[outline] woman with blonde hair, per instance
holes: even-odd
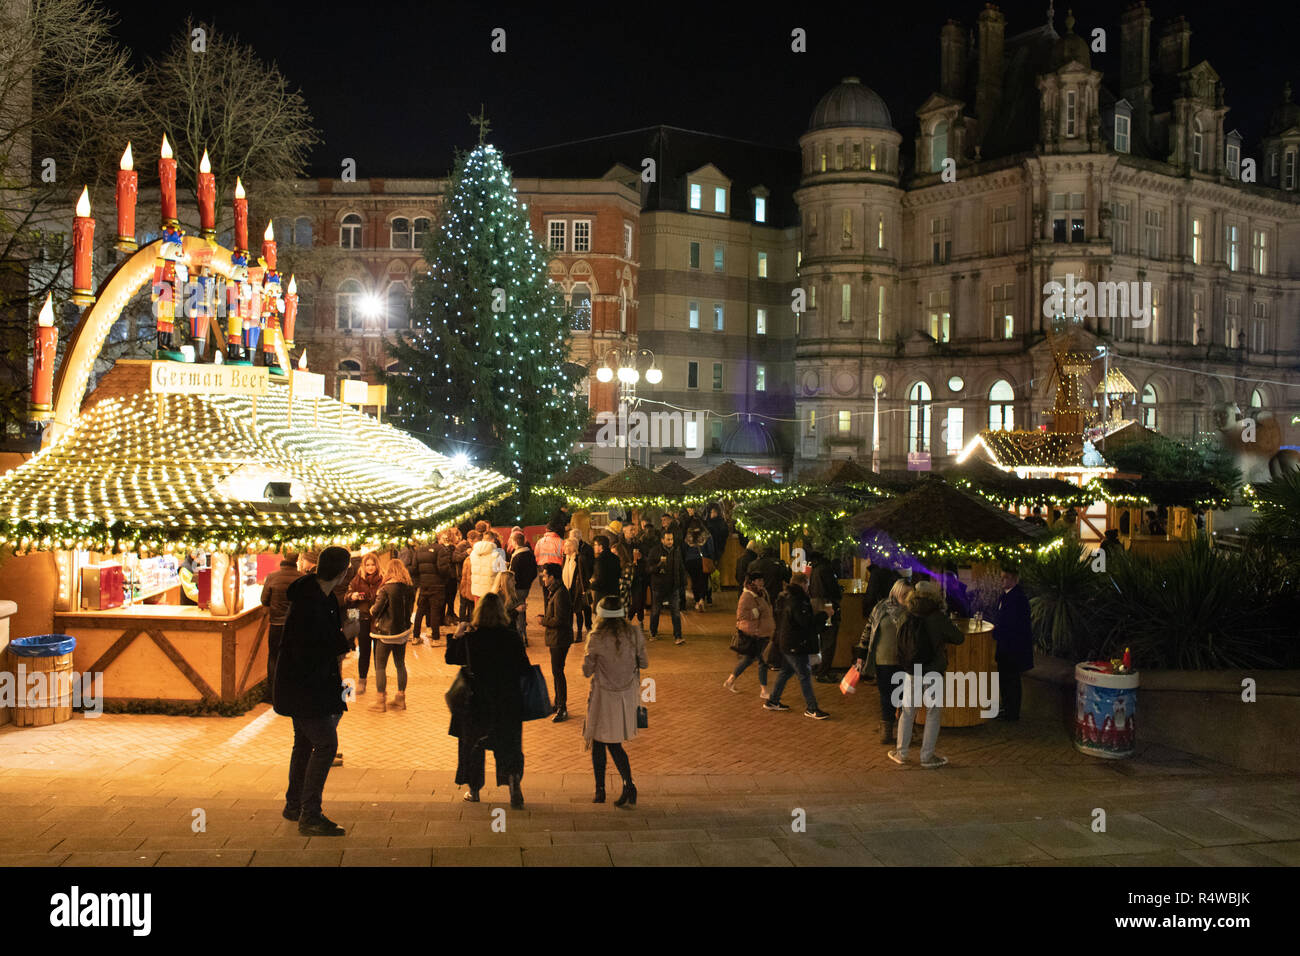
[[[399,560],[390,560],[383,574],[383,581],[371,610],[371,635],[374,641],[374,661],[375,685],[379,696],[369,710],[383,714],[388,708],[386,697],[386,666],[390,655],[394,659],[398,682],[398,691],[393,700],[393,709],[406,710],[405,691],[407,680],[405,661],[406,644],[411,632],[411,623],[415,600],[415,588],[405,564]]]
[[[472,700],[468,713],[453,715],[448,733],[459,738],[458,761],[455,782],[467,786],[464,800],[479,803],[479,794],[485,782],[485,750],[493,750],[495,756],[497,785],[509,785],[511,807],[522,808],[523,797],[520,787],[524,761],[522,749],[523,697],[520,678],[529,673],[531,665],[505,603],[496,591],[488,591],[476,602],[471,625],[461,624],[447,646],[446,663],[468,666],[471,676]]]
[[[588,638],[583,666],[583,675],[592,678],[584,727],[584,739],[592,751],[592,761],[596,784],[594,803],[605,803],[606,748],[611,753],[623,783],[623,791],[614,806],[636,806],[637,792],[632,779],[629,759],[621,743],[636,737],[639,694],[639,670],[648,666],[645,637],[641,629],[626,620],[624,605],[615,595],[602,598],[596,609],[596,623]]]
[[[357,694],[365,694],[372,656],[371,609],[385,580],[380,570],[378,556],[372,551],[362,556],[358,573],[349,581],[346,596],[346,607],[350,610],[355,608],[358,612],[359,630],[357,640],[359,653]]]
[[[513,620],[523,606],[519,598],[515,582],[515,575],[513,571],[505,570],[497,573],[493,582],[492,593],[496,593],[502,600],[503,604]]]

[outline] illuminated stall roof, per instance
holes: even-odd
[[[329,397],[295,398],[290,421],[288,387],[272,383],[265,395],[136,394],[106,398],[87,408],[63,436],[28,462],[0,478],[0,536],[19,551],[63,548],[164,550],[169,544],[238,550],[250,545],[265,550],[279,546],[314,549],[330,544],[390,546],[461,519],[510,493],[511,481],[498,473],[456,464],[404,433]]]

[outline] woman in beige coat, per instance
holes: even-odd
[[[637,792],[632,779],[629,759],[621,743],[636,736],[639,693],[639,670],[648,666],[645,637],[641,629],[626,620],[624,607],[617,596],[609,595],[602,599],[596,609],[597,621],[588,638],[583,666],[583,676],[592,677],[583,736],[591,748],[593,769],[596,781],[595,803],[605,803],[606,748],[610,752],[623,781],[623,790],[615,806],[636,806]]]

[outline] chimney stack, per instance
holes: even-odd
[[[1149,118],[1151,105],[1150,30],[1152,17],[1144,1],[1140,0],[1126,8],[1121,19],[1121,60],[1120,95],[1132,105],[1133,136],[1136,141],[1146,143],[1149,135]]]
[[[942,95],[959,100],[964,92],[966,65],[965,44],[961,27],[957,21],[949,19],[941,30],[940,37],[940,91]]]
[[[976,98],[976,110],[984,136],[992,128],[994,115],[999,108],[1002,95],[1003,71],[1003,50],[1005,19],[998,7],[987,2],[978,19],[978,68]]]
[[[1188,68],[1190,59],[1190,42],[1191,30],[1188,22],[1184,17],[1180,16],[1165,25],[1161,33],[1158,46],[1158,68],[1162,76],[1170,77]]]

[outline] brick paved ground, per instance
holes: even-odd
[[[590,804],[592,777],[580,730],[586,694],[579,647],[569,654],[571,722],[533,721],[524,728],[526,810],[506,810],[506,833],[492,831],[493,802],[466,806],[452,783],[456,755],[441,697],[455,671],[427,648],[410,660],[409,710],[377,715],[355,706],[339,725],[346,766],[331,771],[325,811],[350,831],[341,839],[305,838],[279,816],[290,738],[289,723],[262,706],[238,719],[108,715],[50,727],[0,731],[0,865],[423,865],[880,864],[1300,865],[1300,800],[1294,775],[1253,774],[1148,745],[1132,761],[1104,762],[1075,753],[1058,721],[1033,719],[943,731],[939,749],[952,763],[938,772],[893,766],[875,739],[876,694],[869,688],[846,700],[834,686],[816,684],[820,702],[834,717],[825,723],[761,710],[752,668],[741,695],[729,694],[720,685],[734,658],[726,649],[735,601],[731,594],[713,612],[686,615],[684,647],[665,639],[650,645],[651,727],[628,746],[641,797],[635,812]],[[549,676],[549,662],[536,631],[530,654]],[[1095,834],[1089,825],[1098,806],[1108,812],[1107,832]],[[193,832],[194,809],[205,812],[205,832]],[[792,829],[796,808],[806,813],[806,830]],[[488,787],[484,801],[504,799],[504,791]],[[785,697],[799,706],[797,685]],[[619,791],[611,770],[611,800]]]

